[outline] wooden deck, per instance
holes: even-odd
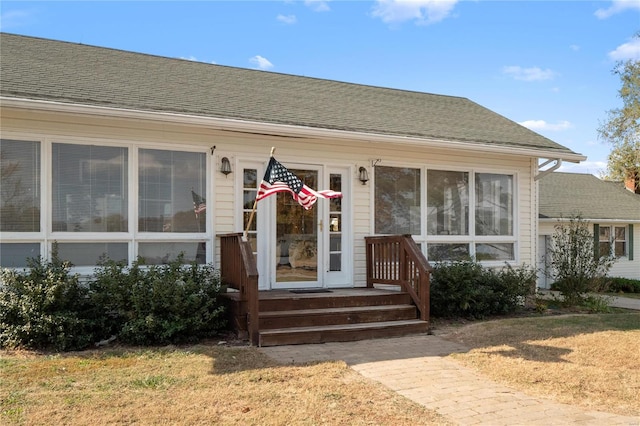
[[[348,288],[303,292],[292,290],[268,291],[258,291],[258,271],[251,245],[238,233],[221,235],[221,280],[231,291],[225,294],[228,305],[229,325],[242,337],[247,337],[252,345],[267,346],[338,341],[349,341],[427,332],[429,325],[429,294],[431,267],[418,246],[410,235],[381,236],[365,237],[366,251],[366,288]]]
[[[399,290],[375,288],[342,288],[300,293],[295,290],[259,291],[259,346],[270,346],[290,344],[319,343],[334,341],[350,341],[374,338],[390,337],[427,332],[430,323],[419,319],[419,314],[408,293],[403,292]],[[230,292],[223,295],[228,301],[230,323],[242,338],[247,335],[247,304],[241,300],[240,292]]]

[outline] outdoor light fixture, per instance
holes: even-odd
[[[230,161],[228,157],[224,157],[221,159],[221,163],[220,172],[222,173],[226,176],[232,172]]]
[[[366,183],[369,179],[368,173],[366,169],[366,168],[361,166],[359,169],[359,179],[362,183],[364,186]]]

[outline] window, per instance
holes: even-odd
[[[28,266],[27,258],[36,259],[40,256],[40,243],[0,243],[0,267],[17,268],[23,268]]]
[[[420,169],[377,166],[375,170],[375,232],[379,234],[408,234],[417,235],[421,234],[421,202],[420,198],[421,190],[421,180]]]
[[[128,245],[126,242],[118,243],[104,242],[106,243],[88,243],[84,242],[78,243],[75,242],[71,243],[58,243],[58,254],[60,259],[68,260],[75,266],[92,266],[97,265],[100,259],[105,256],[109,259],[116,261],[126,261],[128,258]]]
[[[207,177],[207,156],[204,150],[193,152],[138,148],[135,144],[103,145],[96,141],[80,143],[0,139],[0,230],[2,237],[0,244],[0,267],[27,267],[27,258],[48,257],[53,243],[57,244],[59,256],[79,268],[78,273],[89,273],[103,255],[117,261],[132,261],[138,255],[145,257],[148,264],[158,264],[173,260],[183,253],[185,262],[207,263]],[[41,205],[46,205],[47,211],[41,211]],[[137,192],[137,199],[129,197]],[[137,159],[136,164],[131,164],[132,159]],[[131,176],[130,169],[137,171]]]
[[[469,235],[469,219],[468,215],[469,197],[468,173],[464,172],[429,170],[427,174],[427,235]]]
[[[428,258],[433,261],[454,260],[466,260],[470,259],[469,244],[447,243],[431,243],[427,245],[428,251]]]
[[[475,223],[476,235],[499,235],[504,236],[509,235],[513,235],[513,177],[509,175],[482,173],[475,174],[475,196],[476,194]]]
[[[138,225],[141,232],[184,233],[197,233],[206,232],[206,158],[205,153],[157,150],[151,149],[139,149],[139,209]]]
[[[599,252],[601,256],[608,256],[611,252],[611,227],[607,226],[600,226],[599,231]]]
[[[421,169],[377,166],[375,170],[375,233],[380,234],[411,234],[418,240],[423,239],[426,243],[426,252],[429,259],[434,261],[472,259],[480,261],[504,262],[516,259],[515,230],[515,176],[509,174],[487,173],[430,169],[426,169],[426,209],[423,217],[421,210]]]
[[[605,256],[611,254],[617,257],[628,256],[627,227],[625,226],[605,226],[599,225],[599,252],[601,256]]]
[[[52,149],[52,231],[57,232],[128,232],[128,226],[128,196],[127,192],[128,184],[127,174],[128,148],[54,143]]]
[[[29,141],[19,141],[0,139],[0,232],[40,232],[40,225],[40,143]]]
[[[153,265],[166,264],[174,261],[181,253],[183,256],[183,262],[188,263],[195,262],[199,264],[206,264],[206,244],[203,240],[198,242],[164,242],[142,243],[138,244],[138,255],[143,259],[142,263],[148,265]]]

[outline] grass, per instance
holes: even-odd
[[[170,347],[151,349],[122,348],[62,354],[41,354],[30,352],[0,352],[0,424],[58,424],[91,425],[99,424],[188,425],[196,424],[245,425],[293,425],[448,424],[443,418],[359,375],[341,362],[329,362],[298,366],[280,366],[252,347],[224,347],[212,344],[180,348]]]
[[[640,312],[628,313],[550,316],[499,320],[472,324],[457,328],[443,337],[462,343],[471,349],[467,353],[449,355],[456,360],[480,372],[494,380],[535,396],[551,398],[559,402],[625,415],[640,415],[640,344]]]
[[[146,348],[115,348],[63,354],[0,350],[0,424],[60,424],[87,425],[102,424],[183,425],[200,424],[293,425],[448,424],[445,419],[359,375],[341,362],[327,362],[305,365],[281,366],[253,348],[220,346],[213,343],[182,347]],[[444,328],[439,336],[457,341],[470,348],[467,352],[449,356],[495,380],[532,395],[587,408],[626,415],[640,415],[640,312],[608,314],[551,315],[468,323]]]

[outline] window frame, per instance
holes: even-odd
[[[628,259],[631,249],[630,244],[632,240],[630,233],[632,232],[628,223],[597,223],[598,241],[598,253],[601,257],[605,255],[601,249],[601,244],[607,243],[609,247],[609,251],[608,254],[618,259]],[[624,254],[620,255],[621,256],[616,255],[616,242],[624,242],[625,245],[624,250]],[[618,240],[616,236],[616,228],[623,228],[625,232],[625,240]],[[608,240],[602,239],[601,234],[604,229],[609,229],[609,236]]]
[[[40,143],[40,232],[1,232],[2,243],[40,243],[40,256],[44,259],[49,259],[55,243],[65,244],[70,243],[127,243],[128,265],[136,260],[138,255],[138,243],[160,242],[173,243],[206,243],[206,262],[211,262],[215,259],[214,246],[212,242],[213,230],[213,215],[208,214],[206,218],[206,229],[198,233],[162,233],[138,232],[138,165],[140,149],[202,153],[205,157],[205,179],[207,204],[215,205],[212,195],[215,182],[215,176],[210,148],[186,142],[172,145],[158,142],[150,143],[141,140],[127,139],[119,140],[103,138],[62,135],[48,135],[3,131],[2,139],[14,141],[35,142]],[[81,232],[53,231],[53,147],[54,143],[82,145],[96,145],[102,147],[112,147],[127,148],[127,190],[128,196],[127,217],[127,230],[123,232]],[[95,266],[74,266],[73,271],[82,275],[89,275],[94,272]]]
[[[429,259],[428,252],[430,244],[451,244],[455,245],[467,244],[470,258],[476,259],[477,246],[483,244],[511,244],[513,248],[513,258],[506,260],[499,259],[493,260],[478,260],[489,267],[500,266],[506,264],[518,264],[520,260],[520,248],[518,242],[518,237],[520,233],[519,201],[520,187],[520,174],[518,170],[502,168],[470,167],[451,166],[439,164],[424,164],[415,166],[410,164],[395,162],[387,162],[384,167],[419,168],[421,175],[421,235],[411,235],[417,243],[421,245],[424,254]],[[460,172],[468,173],[468,223],[469,231],[468,235],[428,235],[428,226],[427,201],[429,185],[428,174],[429,170]],[[476,235],[476,174],[491,174],[511,176],[512,180],[512,235]],[[375,174],[373,172],[371,193],[372,197],[371,228],[375,235],[386,235],[375,233],[375,216],[377,209],[375,205]],[[430,258],[431,262],[437,261]]]

